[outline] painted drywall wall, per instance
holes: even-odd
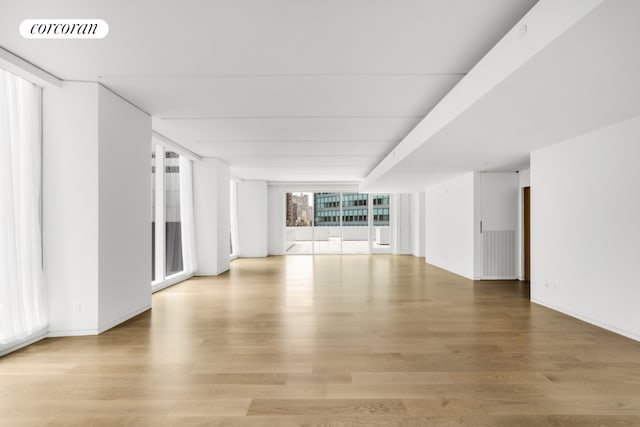
[[[473,280],[482,280],[483,264],[483,245],[481,221],[482,215],[482,205],[481,200],[482,196],[481,179],[480,171],[473,173],[473,192],[474,196],[473,211],[473,246],[474,250],[473,263]]]
[[[425,192],[416,192],[411,194],[411,254],[417,257],[425,257]]]
[[[222,166],[217,168],[217,181],[219,184],[216,191],[217,205],[218,212],[216,216],[217,220],[216,222],[217,234],[221,237],[216,240],[216,250],[217,256],[218,274],[229,270],[230,266],[230,185],[230,175],[229,166],[223,163]]]
[[[392,217],[390,223],[392,230],[392,238],[391,243],[392,249],[392,253],[397,254],[411,254],[412,227],[411,216],[411,195],[407,193],[405,194],[398,194],[392,195]]]
[[[532,263],[531,300],[640,341],[640,311],[637,306],[640,299],[640,200],[637,196],[640,171],[637,164],[640,157],[640,116],[531,153],[531,215]]]
[[[468,278],[474,278],[474,202],[475,178],[474,173],[468,173],[452,179],[426,188],[425,195],[425,262]]]
[[[519,187],[522,188],[530,186],[530,169],[523,169],[518,172],[518,179]]]
[[[268,255],[284,255],[284,232],[285,210],[285,190],[280,186],[274,186],[268,185]]]
[[[104,87],[98,86],[98,123],[99,239],[98,243],[99,269],[99,330],[105,330],[151,307],[151,278],[150,179],[149,174],[151,127],[151,120],[148,115]]]
[[[65,82],[61,88],[46,88],[43,93],[43,162],[44,194],[43,198],[44,270],[48,289],[50,318],[49,336],[96,334],[150,308],[150,257],[149,144],[151,136],[151,121],[146,114],[98,84]]]
[[[65,82],[61,88],[47,88],[43,90],[43,237],[44,271],[48,291],[49,309],[49,335],[80,335],[98,333],[98,212],[99,207],[98,174],[98,85],[90,83],[75,83]]]
[[[268,253],[268,216],[264,214],[268,211],[267,183],[264,181],[256,181],[246,180],[238,183],[237,191],[238,209],[238,221],[239,257],[266,257]]]
[[[195,275],[202,276],[221,274],[229,269],[230,255],[230,175],[228,165],[215,158],[207,158],[194,162],[193,169],[194,216],[197,268]]]

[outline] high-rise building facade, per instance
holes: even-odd
[[[368,205],[369,195],[362,193],[314,193],[315,221],[316,226],[360,226],[369,226],[369,207]],[[373,195],[372,200],[373,207],[372,212],[374,226],[389,226],[389,194]]]
[[[286,214],[286,226],[291,227],[312,226],[313,210],[313,206],[309,204],[309,199],[312,193],[286,193],[286,200],[287,205]]]

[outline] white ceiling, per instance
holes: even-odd
[[[75,0],[58,1],[0,0],[0,46],[65,80],[98,81],[153,115],[153,129],[203,156],[217,157],[231,164],[233,173],[243,178],[282,181],[343,181],[362,180],[517,22],[537,0],[324,0],[320,1],[280,0],[174,1],[140,0],[133,1]],[[18,24],[26,18],[99,18],[109,22],[110,35],[102,40],[24,40],[18,34]]]
[[[542,2],[524,19],[528,33],[522,38],[518,37],[518,27],[467,75],[464,83],[457,86],[415,129],[411,136],[404,139],[363,182],[362,191],[399,191],[422,190],[429,184],[470,171],[491,171],[516,170],[529,166],[529,152],[626,119],[640,115],[640,25],[640,0],[576,0],[572,8],[558,9],[562,2],[547,2],[544,10],[539,10]],[[495,79],[495,84],[481,97],[472,98],[473,91],[487,75],[497,76],[510,59],[525,52],[515,70]],[[452,101],[462,107],[446,121],[440,109]],[[552,21],[557,22],[566,18],[565,24],[556,26],[557,34],[549,34]],[[536,45],[540,47],[534,54],[529,54]]]

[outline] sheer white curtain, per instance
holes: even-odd
[[[196,271],[194,220],[193,205],[193,194],[192,161],[181,155],[179,159],[180,177],[180,204],[181,226],[183,261],[183,272],[190,274]]]
[[[41,217],[40,213],[41,193],[41,89],[35,85],[4,70],[0,70],[0,353],[46,330],[47,324],[45,292],[42,271]]]

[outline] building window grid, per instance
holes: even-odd
[[[350,226],[367,226],[369,223],[369,214],[368,210],[369,194],[365,193],[315,193],[315,204],[316,208],[315,217],[315,221],[316,225],[325,227]],[[371,214],[374,226],[384,226],[389,225],[388,195],[371,195],[371,204],[377,207],[372,209]]]
[[[309,197],[313,197],[315,207],[309,219],[314,219],[315,221],[306,223],[294,224],[292,219],[288,219],[288,225],[303,225],[314,226],[328,227],[351,226],[369,226],[369,214],[371,217],[373,226],[388,226],[390,217],[389,212],[389,195],[371,195],[364,193],[308,193]],[[372,204],[369,212],[368,202]],[[293,210],[294,206],[289,209],[289,202],[288,204],[288,210]],[[292,200],[292,205],[298,200]],[[300,196],[292,196],[293,199]]]

